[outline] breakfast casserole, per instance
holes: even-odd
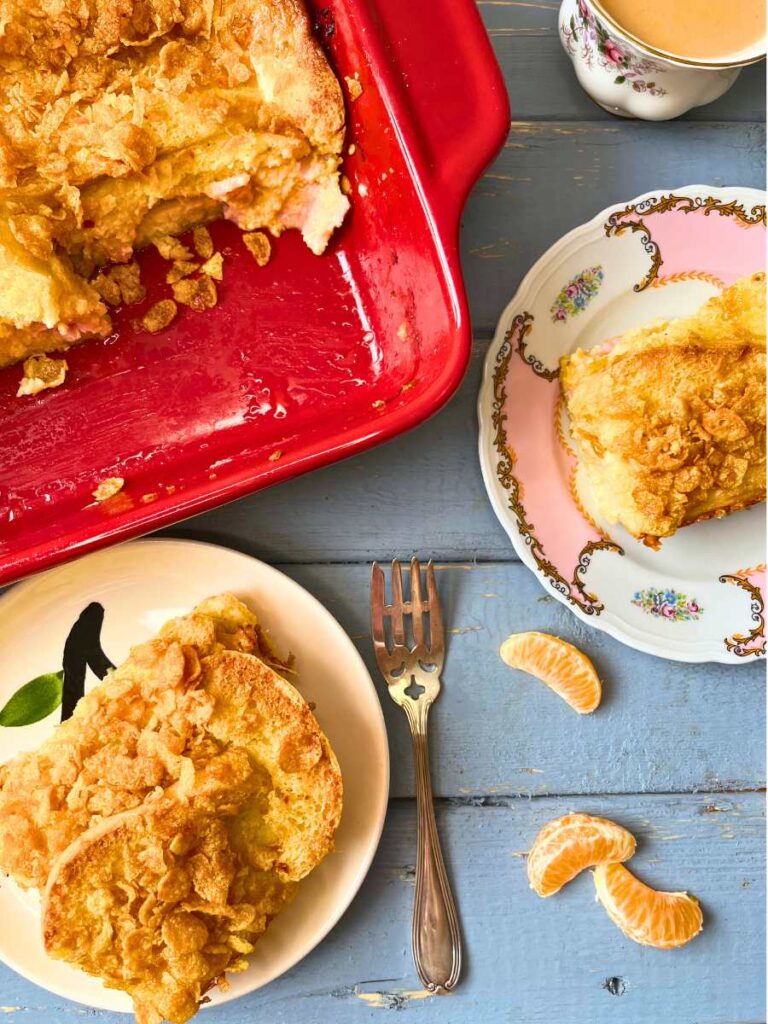
[[[618,523],[653,549],[683,526],[736,511],[766,499],[766,455],[765,364],[766,336],[765,274],[743,278],[706,302],[694,315],[670,321],[659,321],[627,333],[614,344],[576,352],[562,359],[560,378],[578,458],[578,490],[608,523]]]
[[[275,235],[297,227],[311,250],[320,255],[349,207],[339,185],[345,111],[340,87],[313,35],[299,0],[0,0],[0,366],[110,332],[109,295],[141,298],[137,267],[116,282],[97,272],[104,264],[130,265],[134,250],[154,243],[167,258],[181,258],[177,234],[223,216],[250,233],[263,227]]]

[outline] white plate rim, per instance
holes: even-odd
[[[372,798],[375,802],[375,827],[370,830],[364,854],[360,857],[355,874],[348,884],[344,896],[314,935],[293,950],[282,966],[267,977],[236,992],[217,992],[215,1003],[202,1005],[201,1009],[214,1008],[252,994],[284,975],[319,946],[338,923],[352,904],[368,874],[381,840],[388,810],[391,764],[385,719],[378,693],[364,660],[345,630],[321,601],[285,573],[260,559],[225,545],[192,539],[164,537],[143,537],[99,550],[69,563],[49,569],[10,586],[0,597],[0,606],[13,595],[40,585],[42,579],[63,576],[74,565],[80,566],[89,560],[104,557],[108,552],[129,548],[171,546],[180,550],[189,548],[220,552],[264,573],[280,577],[303,594],[336,633],[360,671],[362,679],[367,681],[373,696],[373,706],[378,709],[376,724],[383,756],[381,785]],[[49,983],[46,979],[27,969],[22,961],[0,950],[0,962],[31,983],[51,993],[92,1009],[113,1012],[130,1012],[130,998],[124,993],[104,988],[104,999],[98,1002],[88,1001],[64,986]],[[245,971],[237,977],[246,980],[250,971]],[[223,592],[213,585],[210,593]]]
[[[746,203],[763,204],[766,200],[765,190],[738,185],[720,186],[693,184],[669,188],[661,187],[650,190],[630,200],[611,203],[590,219],[568,231],[539,256],[522,279],[516,291],[500,315],[494,335],[485,358],[482,379],[477,401],[478,433],[478,452],[482,476],[486,492],[496,516],[523,564],[529,568],[549,595],[553,596],[580,620],[639,652],[670,660],[691,663],[750,664],[765,658],[739,658],[730,653],[723,644],[716,647],[699,642],[695,646],[673,641],[662,645],[659,641],[622,624],[620,620],[588,615],[577,605],[572,604],[555,587],[547,586],[548,580],[540,571],[518,531],[517,523],[501,497],[492,455],[493,431],[490,412],[492,406],[495,364],[498,352],[505,338],[507,325],[516,311],[525,307],[529,295],[535,293],[539,276],[576,241],[607,221],[611,214],[628,206],[636,206],[667,193],[694,198],[713,196],[740,198]]]

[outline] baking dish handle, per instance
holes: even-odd
[[[370,8],[377,23],[376,39],[383,42],[385,64],[390,72],[379,85],[391,93],[388,100],[413,123],[404,140],[416,167],[429,186],[428,199],[442,228],[454,229],[469,190],[502,145],[509,130],[510,110],[506,86],[492,47],[474,0],[372,0]],[[411,81],[418,82],[418,88],[410,89]]]

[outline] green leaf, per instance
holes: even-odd
[[[622,75],[618,75],[614,80],[615,84],[622,84],[626,81],[626,77]]]
[[[63,671],[41,675],[25,684],[14,693],[0,712],[0,727],[17,727],[35,723],[42,720],[50,714],[61,704],[63,684]]]

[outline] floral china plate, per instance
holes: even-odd
[[[685,527],[655,551],[583,508],[574,486],[575,457],[558,382],[559,359],[579,347],[588,348],[652,320],[692,314],[705,300],[740,277],[765,268],[766,193],[737,187],[692,186],[651,193],[608,209],[562,238],[530,270],[501,319],[486,362],[479,402],[481,467],[491,503],[522,561],[538,576],[544,587],[582,619],[636,649],[662,657],[691,662],[751,663],[765,655],[765,505],[759,505],[724,518]]]
[[[365,877],[379,842],[387,806],[389,782],[388,744],[382,711],[374,684],[354,644],[333,617],[315,598],[283,573],[247,555],[213,545],[184,540],[154,539],[134,542],[97,553],[39,575],[10,589],[0,600],[0,630],[6,639],[0,683],[0,762],[39,745],[70,710],[61,666],[67,666],[69,684],[81,692],[95,686],[111,662],[119,665],[133,645],[153,637],[166,620],[185,613],[207,596],[229,591],[250,605],[280,651],[294,654],[300,692],[317,707],[315,712],[337,755],[344,783],[344,807],[334,851],[302,882],[291,905],[271,923],[246,971],[233,975],[228,990],[211,992],[211,1002],[216,1006],[261,987],[293,966],[322,940],[349,905]],[[0,879],[0,960],[31,981],[59,995],[103,1010],[129,1011],[132,1005],[126,994],[105,988],[99,980],[45,954],[41,935],[39,898],[16,887],[10,879]]]

